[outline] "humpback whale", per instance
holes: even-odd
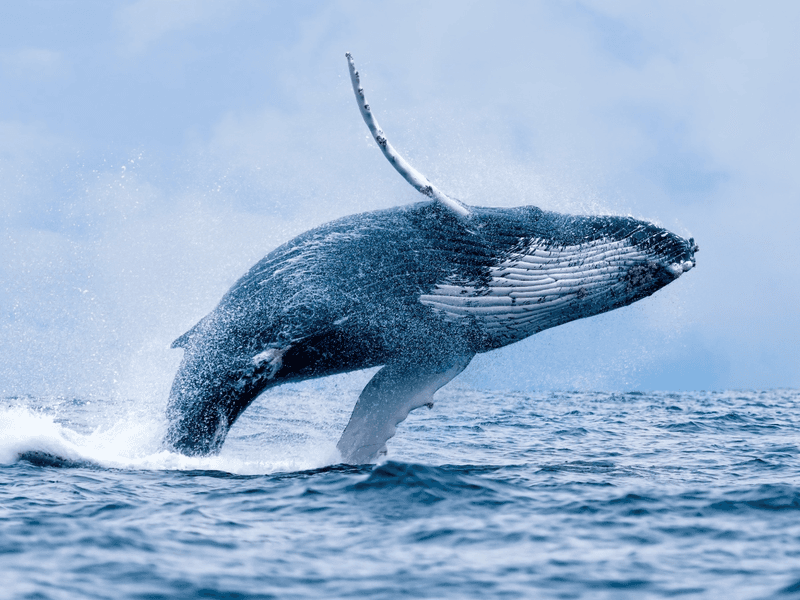
[[[410,411],[433,403],[434,393],[461,372],[475,355],[511,344],[548,328],[622,307],[653,294],[695,266],[696,244],[653,224],[628,217],[566,215],[529,206],[498,208],[468,206],[441,192],[397,153],[378,124],[367,101],[351,55],[347,54],[351,80],[361,114],[379,147],[399,173],[428,199],[416,204],[343,217],[302,234],[269,253],[232,286],[214,310],[172,344],[185,351],[167,402],[167,448],[190,455],[218,453],[232,424],[257,396],[276,385],[371,367],[381,367],[361,393],[337,446],[345,463],[358,464],[375,460]]]

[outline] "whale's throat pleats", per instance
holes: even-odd
[[[599,313],[628,303],[628,274],[631,267],[648,261],[645,252],[627,240],[605,238],[574,245],[557,245],[540,238],[534,238],[490,267],[487,280],[465,285],[456,275],[436,285],[431,292],[420,296],[420,302],[450,320],[470,319],[483,329],[494,344],[504,345],[565,322]]]

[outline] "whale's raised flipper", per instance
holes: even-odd
[[[359,72],[356,70],[352,55],[347,51],[346,56],[348,63],[352,85],[361,114],[373,137],[385,156],[396,170],[419,192],[437,202],[460,217],[469,217],[471,213],[468,207],[454,198],[450,197],[436,187],[423,175],[408,163],[394,148],[389,142],[384,132],[379,125],[366,98],[364,90],[361,84]]]
[[[378,371],[361,393],[349,421],[337,445],[344,463],[361,464],[369,462],[385,451],[385,444],[395,433],[397,425],[405,419],[412,410],[425,406],[432,406],[434,393],[464,370],[474,355],[469,354],[434,362],[416,363],[411,361],[388,364]]]

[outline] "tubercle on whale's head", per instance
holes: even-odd
[[[676,279],[696,266],[695,253],[699,251],[699,247],[695,242],[694,238],[685,239],[679,238],[684,243],[683,254],[676,257],[674,261],[669,264],[666,268]]]
[[[640,251],[639,261],[628,266],[625,278],[627,284],[625,304],[629,304],[647,296],[676,280],[682,275],[696,266],[695,253],[700,250],[693,238],[686,239],[652,223],[625,218],[628,227],[623,228],[622,238],[628,242],[631,248]]]
[[[640,248],[660,268],[670,275],[673,281],[696,266],[695,254],[699,251],[699,247],[693,238],[686,239],[678,235],[649,223],[642,223],[639,230],[631,236],[631,241],[634,246]]]

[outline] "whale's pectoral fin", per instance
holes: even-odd
[[[469,354],[429,363],[406,362],[389,364],[381,368],[362,391],[347,425],[337,446],[346,464],[361,464],[369,462],[385,451],[385,444],[395,433],[397,425],[405,419],[412,410],[424,406],[432,406],[434,393],[464,370],[474,355]]]
[[[355,66],[352,56],[348,51],[346,55],[349,67],[352,85],[361,114],[368,128],[385,156],[403,178],[422,194],[429,197],[455,214],[459,217],[469,217],[471,214],[469,209],[459,201],[446,195],[432,184],[427,178],[411,166],[393,147],[387,139],[385,134],[378,124],[367,100],[360,82],[360,75]]]

